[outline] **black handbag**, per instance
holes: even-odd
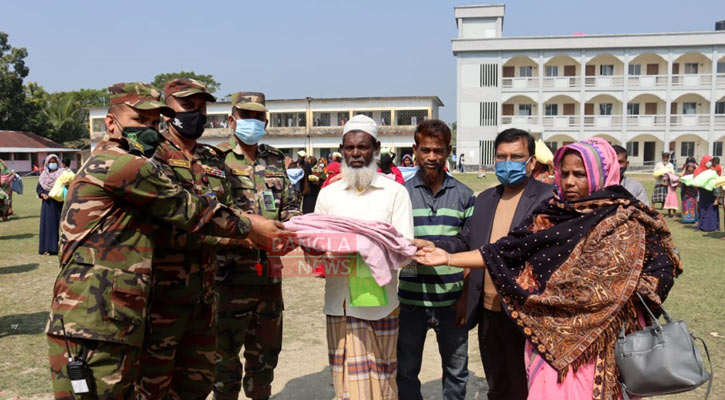
[[[615,351],[616,362],[620,373],[620,384],[624,400],[629,400],[629,396],[644,397],[679,393],[693,390],[708,381],[706,400],[709,395],[712,383],[712,368],[708,349],[703,339],[694,337],[689,331],[684,321],[673,321],[663,308],[662,311],[666,324],[660,324],[639,293],[637,294],[642,305],[653,321],[653,325],[627,335],[623,325],[618,336]],[[705,370],[703,360],[694,339],[701,340],[710,366],[710,372]]]

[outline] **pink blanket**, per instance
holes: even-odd
[[[296,233],[295,243],[304,249],[311,249],[316,252],[326,252],[337,255],[358,253],[368,266],[374,279],[378,285],[383,286],[391,281],[391,269],[399,269],[416,253],[416,248],[391,225],[383,222],[362,220],[354,218],[317,214],[313,213],[295,217],[284,224],[286,229]]]

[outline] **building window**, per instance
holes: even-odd
[[[92,121],[92,132],[105,132],[106,128],[104,120],[106,118],[93,118]]]
[[[600,104],[599,105],[599,115],[612,115],[612,111],[613,105],[610,103],[602,103]]]
[[[14,153],[14,160],[17,161],[25,161],[30,160],[30,154],[28,153]]]
[[[600,75],[605,76],[612,76],[614,71],[614,65],[606,65],[602,64],[604,65],[600,65]]]
[[[698,72],[698,63],[685,63],[684,66],[684,73],[687,74],[697,74]]]
[[[336,126],[343,126],[349,119],[349,113],[347,112],[337,112],[337,116],[336,120],[337,124]]]
[[[681,142],[681,157],[690,157],[694,156],[694,152],[695,142],[689,141],[685,141],[687,142]]]
[[[10,161],[11,159],[12,153],[0,153],[0,160]]]
[[[532,77],[533,75],[533,67],[531,66],[520,66],[519,69],[519,76],[522,77]]]
[[[427,110],[402,110],[396,112],[397,120],[397,125],[404,125],[402,126],[411,125],[416,125],[426,119],[428,114]]]
[[[380,125],[384,126],[386,125],[390,125],[391,121],[391,111],[382,111],[380,114],[380,122],[379,120]]]
[[[545,107],[545,115],[550,116],[554,116],[558,115],[558,104],[546,104]]]
[[[638,115],[640,114],[639,109],[639,103],[628,103],[627,106],[627,114],[630,115]]]
[[[630,64],[628,68],[628,71],[629,75],[641,75],[641,64]]]
[[[330,113],[328,112],[322,112],[320,113],[315,113],[313,120],[313,126],[330,126]]]
[[[628,157],[638,157],[639,149],[639,142],[627,142],[626,147]]]
[[[716,72],[719,74],[725,74],[725,62],[718,62],[717,64],[717,68]]]
[[[713,156],[718,157],[722,157],[723,155],[723,141],[713,142]]]
[[[271,127],[304,127],[306,124],[306,113],[271,113]]]
[[[553,153],[557,151],[558,146],[556,141],[546,141],[545,144],[551,151]]]
[[[715,114],[725,114],[725,102],[716,102],[715,107]]]
[[[496,126],[497,124],[498,106],[497,102],[480,102],[480,126]]]
[[[532,115],[532,105],[530,104],[519,104],[518,107],[518,115],[521,116],[528,116]]]
[[[697,113],[696,109],[697,103],[695,102],[683,102],[682,105],[682,113],[686,115],[689,114],[695,114]]]
[[[498,69],[498,64],[480,64],[480,87],[497,87]]]
[[[484,140],[479,142],[479,164],[484,165],[493,165],[495,160],[495,145],[494,147],[495,141],[493,140]]]
[[[559,75],[558,72],[558,66],[546,66],[545,69],[545,75],[548,77],[555,77]]]

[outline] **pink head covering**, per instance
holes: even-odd
[[[561,177],[560,166],[565,153],[569,150],[574,150],[579,154],[583,161],[587,174],[588,184],[588,195],[609,186],[619,185],[620,177],[620,170],[616,152],[608,142],[598,137],[593,137],[578,142],[567,145],[557,149],[554,157],[555,171],[555,183],[561,196]]]

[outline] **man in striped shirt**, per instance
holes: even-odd
[[[464,327],[465,315],[465,301],[457,302],[462,292],[464,276],[462,269],[444,265],[433,267],[419,265],[403,269],[399,275],[400,329],[397,348],[398,356],[398,370],[397,381],[400,399],[422,399],[418,375],[420,371],[425,340],[428,328],[432,328],[436,333],[443,369],[442,387],[444,399],[465,399],[468,374],[467,361],[467,348],[468,330]],[[412,200],[415,238],[425,242],[455,236],[473,213],[474,198],[472,190],[445,172],[444,168],[451,151],[451,132],[447,125],[439,120],[426,120],[416,127],[414,151],[419,169],[417,174],[404,184]]]

